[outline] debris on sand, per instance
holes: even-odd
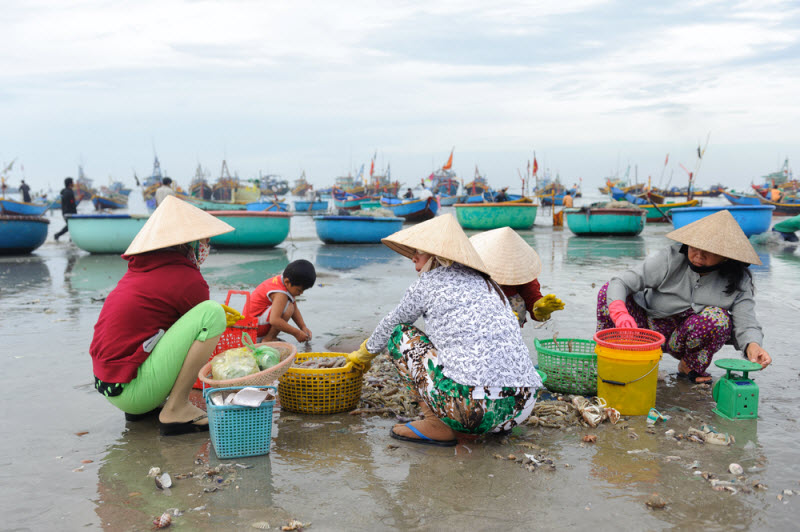
[[[667,502],[662,496],[657,493],[652,493],[645,503],[646,506],[652,509],[663,509],[667,506]]]

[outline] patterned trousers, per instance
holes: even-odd
[[[729,312],[718,307],[709,306],[696,314],[691,308],[678,314],[664,318],[654,318],[647,315],[646,311],[635,302],[632,296],[628,296],[625,303],[628,311],[639,327],[652,330],[661,333],[667,340],[662,347],[663,351],[684,362],[689,369],[705,376],[707,367],[711,364],[712,359],[730,337],[732,332],[732,322]],[[599,290],[597,302],[597,331],[615,327],[609,313],[607,297],[608,282]]]
[[[536,400],[535,388],[525,387],[486,387],[462,385],[446,377],[437,361],[436,349],[424,333],[413,325],[401,324],[396,326],[389,341],[388,348],[392,360],[407,388],[421,396],[437,417],[455,431],[472,434],[507,431],[525,422],[533,410]]]

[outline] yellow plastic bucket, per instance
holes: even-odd
[[[614,408],[624,415],[645,415],[655,406],[657,382],[658,365],[662,355],[661,346],[665,340],[664,336],[657,332],[644,329],[617,328],[598,331],[594,337],[596,344],[595,351],[597,355],[597,396],[605,399],[610,407]]]

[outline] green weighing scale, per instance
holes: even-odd
[[[758,415],[758,405],[759,389],[756,383],[748,377],[748,372],[761,370],[762,366],[758,363],[740,359],[723,359],[715,361],[715,366],[726,370],[726,375],[720,378],[714,385],[712,391],[712,396],[718,406],[712,411],[723,418],[734,420],[747,419],[756,419]],[[741,372],[740,376],[731,372]]]

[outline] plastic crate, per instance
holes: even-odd
[[[359,401],[363,384],[363,373],[348,362],[344,367],[317,369],[290,367],[279,380],[279,391],[282,410],[308,414],[329,414],[349,411],[356,407]],[[295,363],[302,363],[310,358],[347,356],[343,353],[297,353]]]
[[[228,326],[220,337],[218,343],[209,360],[209,362],[217,355],[229,349],[243,347],[242,338],[242,334],[245,333],[250,337],[254,344],[257,340],[257,335],[258,319],[254,317],[246,317],[234,323],[234,325]],[[224,304],[228,305],[232,294],[246,295],[245,309],[249,304],[250,292],[229,290]],[[192,388],[199,389],[203,389],[203,384],[198,377]]]
[[[245,387],[222,388],[206,389],[204,393],[208,416],[210,436],[217,456],[222,459],[262,455],[270,453],[273,413],[275,400],[265,401],[257,408],[235,405],[228,405],[222,406],[213,404],[210,399],[210,395],[223,391],[238,391]],[[259,386],[258,389],[269,389],[277,397],[277,389],[272,386]]]
[[[597,356],[595,352],[596,343],[591,340],[565,338],[555,340],[549,339],[545,340],[535,339],[534,344],[538,354],[538,368],[547,374],[545,386],[549,391],[587,395],[594,395],[597,391]]]

